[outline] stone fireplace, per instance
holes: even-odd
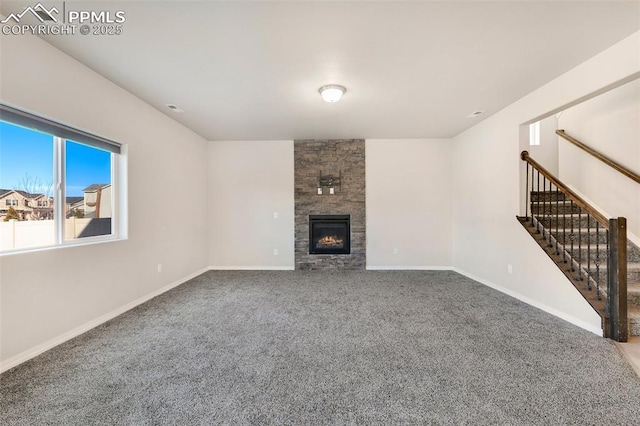
[[[294,140],[295,198],[295,267],[299,270],[334,269],[364,269],[366,260],[365,217],[365,144],[363,140]],[[331,186],[333,181],[326,176],[333,176],[339,185]]]

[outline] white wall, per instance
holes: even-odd
[[[452,144],[450,139],[407,139],[393,140],[367,139],[366,144],[366,175],[367,269],[426,269],[434,267],[450,267],[452,263],[452,194],[451,190]]]
[[[294,150],[293,141],[255,141],[209,142],[209,193],[200,199],[209,201],[209,220],[211,225],[209,236],[209,266],[218,269],[294,269]],[[274,255],[274,249],[278,249],[278,255]]]
[[[0,95],[3,101],[128,145],[129,240],[49,250],[0,257],[0,325],[2,369],[12,365],[72,336],[135,302],[176,283],[208,265],[207,217],[207,142],[148,105],[40,39],[26,35],[0,37]],[[158,262],[163,264],[162,273],[157,272]],[[171,200],[176,200],[175,208],[171,208]],[[191,200],[187,204],[178,200]]]
[[[637,173],[640,173],[640,80],[636,80],[566,110],[559,118],[559,126],[572,136]],[[626,216],[628,231],[640,237],[640,185],[561,138],[559,144],[560,179],[576,189],[611,217]]]
[[[467,274],[592,330],[600,330],[600,319],[514,218],[519,212],[520,192],[524,190],[519,184],[520,169],[525,166],[519,159],[520,125],[552,112],[560,110],[579,99],[640,71],[640,33],[636,33],[613,46],[454,138],[453,143],[453,177],[454,191],[453,214],[453,265]],[[506,269],[510,263],[513,267],[513,273],[509,274]]]
[[[210,267],[222,269],[294,269],[294,198],[293,141],[234,141],[230,142],[210,142],[209,150]],[[445,139],[423,139],[419,140],[366,140],[367,184],[367,266],[373,268],[425,268],[451,265],[451,192],[449,175],[451,167],[451,142]],[[278,248],[279,256],[273,256],[273,248]],[[391,223],[401,223],[400,227],[392,228]],[[398,248],[398,255],[393,255],[393,248]],[[273,212],[278,212],[278,219],[273,218]]]

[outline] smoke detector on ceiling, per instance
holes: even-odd
[[[468,118],[474,118],[479,116],[485,112],[483,111],[475,111],[465,117]]]

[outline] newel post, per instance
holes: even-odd
[[[628,338],[627,295],[627,251],[626,218],[621,217],[609,220],[609,248],[608,271],[608,290],[607,295],[609,310],[609,338],[621,342],[626,342]]]

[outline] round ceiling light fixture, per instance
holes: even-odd
[[[340,100],[346,91],[346,87],[339,85],[326,85],[321,87],[320,87],[318,91],[322,97],[324,101],[332,103],[337,102]]]

